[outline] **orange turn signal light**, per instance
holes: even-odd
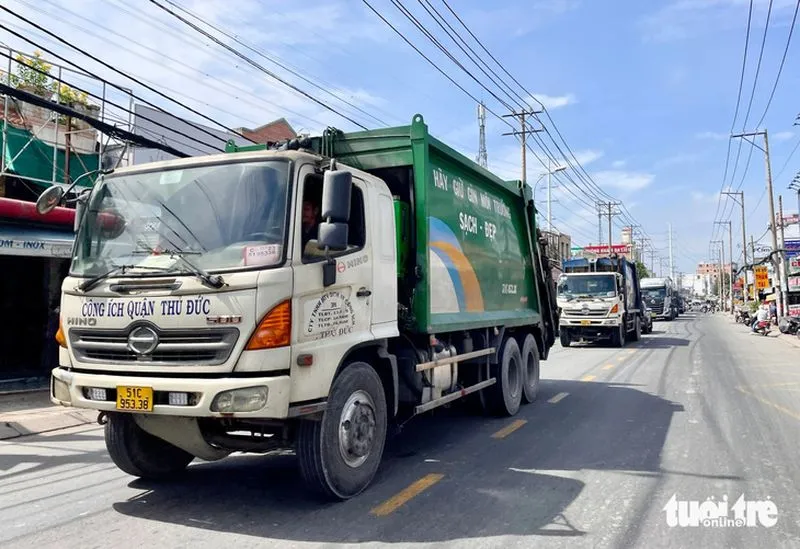
[[[610,313],[616,313],[619,311],[619,307],[618,304],[616,304],[610,309]]]
[[[67,348],[67,344],[61,320],[59,317],[59,324],[58,329],[55,335],[55,339],[57,343],[58,343],[60,347]]]
[[[258,325],[247,343],[246,350],[255,350],[275,348],[289,345],[291,337],[291,302],[288,300],[278,304],[265,315]]]

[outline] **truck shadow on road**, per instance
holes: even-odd
[[[136,480],[129,485],[144,492],[131,499],[114,504],[115,511],[128,516],[198,528],[284,540],[345,543],[371,542],[434,542],[508,535],[583,536],[589,529],[581,526],[581,506],[568,510],[585,488],[584,469],[615,471],[625,474],[661,475],[660,455],[673,414],[682,410],[682,406],[627,385],[554,380],[543,381],[539,401],[523,408],[516,418],[528,422],[504,438],[491,437],[513,419],[486,418],[460,406],[412,421],[389,442],[381,469],[372,486],[360,496],[344,503],[320,503],[305,491],[293,456],[241,456],[214,463],[199,463],[190,467],[186,475],[169,483],[157,484]],[[443,475],[440,481],[386,516],[375,516],[371,510],[429,473]],[[546,401],[562,391],[570,395],[554,404]]]

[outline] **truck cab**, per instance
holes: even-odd
[[[559,332],[562,346],[567,347],[574,341],[589,341],[610,340],[613,346],[623,346],[628,339],[638,340],[644,327],[641,315],[643,311],[639,295],[636,272],[627,260],[606,258],[593,261],[582,259],[564,261],[564,272],[558,279],[557,300],[560,311]]]
[[[661,278],[646,278],[641,280],[642,294],[644,300],[650,309],[654,319],[673,320],[679,315],[679,309],[677,293],[671,280],[668,276]]]

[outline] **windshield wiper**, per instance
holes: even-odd
[[[212,275],[208,273],[188,260],[184,254],[185,252],[176,251],[169,255],[172,257],[176,257],[183,262],[186,267],[188,267],[189,271],[201,280],[205,284],[211,288],[218,289],[225,285],[224,279],[219,275]]]
[[[115,266],[104,273],[96,276],[85,281],[77,287],[80,291],[85,292],[90,290],[103,280],[118,273],[124,275],[127,270],[137,268],[147,269],[166,272],[172,269],[150,266],[144,266],[128,264]]]

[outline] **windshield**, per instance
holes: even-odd
[[[181,256],[203,270],[222,270],[256,266],[273,266],[282,262],[286,231],[286,218],[289,183],[289,162],[282,159],[263,162],[234,163],[106,177],[93,192],[79,233],[71,271],[75,276],[94,276],[122,266],[143,269],[139,274],[154,274],[154,269],[187,270],[186,263]]]
[[[614,275],[587,275],[576,276],[564,275],[559,279],[558,288],[558,294],[568,297],[588,296],[589,297],[612,297],[616,295],[616,287]]]
[[[659,288],[646,288],[641,291],[645,299],[651,300],[656,299],[663,299],[666,295],[666,289],[663,287]]]

